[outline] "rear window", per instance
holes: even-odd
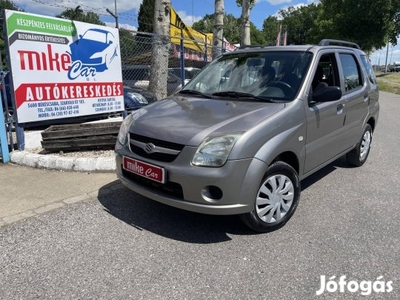
[[[374,84],[377,84],[377,80],[371,64],[369,60],[366,55],[361,55],[361,60],[366,71],[369,81]]]

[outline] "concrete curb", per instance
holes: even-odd
[[[54,155],[45,155],[37,154],[26,151],[12,151],[10,154],[10,159],[12,163],[36,168],[49,169],[83,172],[114,172],[116,168],[115,163],[115,156],[105,157],[80,157],[76,158],[70,157],[62,157]]]

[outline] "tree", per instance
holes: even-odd
[[[155,0],[143,0],[143,1],[139,8],[138,17],[138,31],[140,32],[144,32],[153,33],[154,29],[153,25],[154,21],[154,16]]]
[[[241,45],[250,45],[251,43],[251,38],[250,11],[255,4],[255,0],[236,0],[237,5],[242,7],[241,22]]]
[[[250,29],[251,41],[251,45],[265,45],[266,43],[266,39],[262,31],[258,30],[256,26],[251,22],[250,23]]]
[[[262,33],[264,37],[266,45],[267,45],[271,46],[276,44],[276,40],[277,36],[279,30],[280,22],[276,16],[269,16],[268,18],[264,20],[263,25]]]
[[[215,58],[221,54],[222,52],[223,36],[224,22],[223,24],[224,8],[224,0],[215,0],[215,6],[214,21],[213,40],[212,57]]]
[[[151,79],[149,85],[149,90],[153,92],[156,95],[157,99],[164,99],[167,95],[168,62],[170,45],[170,35],[169,31],[170,21],[170,0],[155,0],[154,19],[154,32],[152,53],[151,72]]]
[[[285,10],[281,10],[279,13],[282,19],[283,30],[288,32],[287,44],[314,44],[319,42],[320,38],[321,32],[318,32],[318,28],[317,19],[322,12],[322,5],[311,4],[310,5],[297,8],[290,6]]]
[[[231,14],[224,14],[223,19],[224,29],[223,33],[224,37],[228,42],[233,43],[240,43],[240,19],[236,18]],[[205,33],[213,33],[213,26],[214,14],[208,15],[208,14],[203,17],[203,19],[196,22],[192,25],[192,28],[198,31]]]
[[[86,13],[78,7],[74,9],[73,8],[69,8],[65,10],[60,14],[55,17],[67,19],[83,22],[94,24],[105,26],[106,24],[100,20],[99,15],[93,12],[86,12]]]
[[[8,70],[6,61],[5,48],[3,32],[3,21],[1,21],[0,24],[0,42],[2,62],[2,69],[4,70]],[[12,1],[6,0],[0,0],[0,9],[1,11],[4,9],[19,11],[24,11],[24,10],[15,5]]]
[[[365,51],[369,51],[375,48],[381,48],[390,40],[393,44],[397,44],[397,36],[399,33],[399,28],[396,24],[396,19],[400,8],[400,4],[398,0],[365,0],[361,1],[355,0],[320,0],[323,7],[323,13],[318,21],[319,25],[326,37],[350,40],[359,44]]]

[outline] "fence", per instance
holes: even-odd
[[[187,82],[199,70],[212,60],[212,54],[213,46],[200,41],[184,39],[185,38],[170,37],[167,43],[168,54],[168,58],[165,62],[165,64],[160,66],[164,71],[163,74],[169,77],[162,81],[167,82],[167,94],[169,95],[175,91],[183,83]],[[151,34],[139,32],[124,32],[120,36],[121,46],[122,75],[125,84],[142,88],[147,89],[151,80],[157,80],[151,74],[150,69],[152,64],[154,47],[157,47],[155,36]],[[225,52],[230,43],[225,43],[221,52]]]
[[[168,44],[166,48],[168,53],[164,53],[167,57],[164,64],[158,67],[164,71],[160,73],[168,77],[161,81],[167,83],[167,94],[169,95],[176,91],[211,60],[212,46],[198,41],[175,38],[175,44],[170,39],[164,43]],[[154,47],[157,47],[155,36],[152,34],[136,32],[120,29],[120,50],[123,80],[125,85],[146,89],[151,85],[152,80],[157,80],[157,77],[151,75],[151,70],[152,60],[154,59],[153,54]],[[3,92],[3,113],[9,149],[12,151],[13,149],[24,150],[24,138],[23,129],[26,124],[18,124],[15,117],[13,104],[10,105],[9,95]],[[51,120],[40,125],[57,124],[57,120]],[[184,47],[189,43],[195,47]],[[225,48],[220,51],[224,52]],[[5,78],[2,78],[3,83]]]

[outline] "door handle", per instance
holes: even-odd
[[[337,109],[337,113],[338,115],[342,113],[344,109],[345,105],[344,103],[340,103],[342,104],[338,104]]]

